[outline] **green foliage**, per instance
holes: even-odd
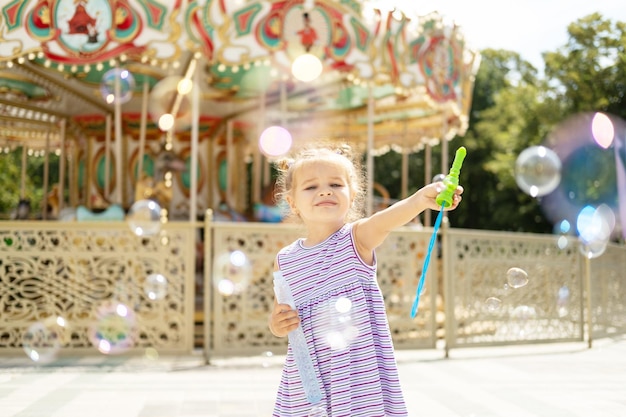
[[[21,196],[22,172],[21,168],[22,164],[22,148],[20,147],[6,154],[0,155],[0,189],[0,219],[5,219],[10,218],[11,214],[16,208]],[[41,157],[27,156],[26,174],[24,177],[24,198],[30,201],[31,207],[31,217],[35,218],[41,213],[44,194],[43,186],[44,182],[44,172],[45,158]],[[49,157],[49,190],[58,180],[58,156],[51,154]]]
[[[626,96],[626,23],[603,19],[601,15],[596,13],[582,18],[568,25],[569,40],[566,45],[553,52],[544,53],[546,77],[549,81],[558,100],[566,107],[566,111],[570,113],[589,111],[601,111],[611,113],[624,118],[626,114],[625,100]]]

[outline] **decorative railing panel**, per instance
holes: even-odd
[[[477,345],[515,344],[538,342],[582,340],[583,335],[583,300],[581,268],[581,258],[575,243],[562,250],[558,249],[555,237],[547,235],[535,235],[518,233],[486,232],[451,229],[446,231],[447,262],[449,262],[449,290],[447,294],[447,317],[446,339],[448,348]],[[509,282],[507,275],[510,268],[518,268],[528,273],[528,281],[523,285]]]
[[[59,355],[66,351],[91,351],[96,348],[105,353],[117,353],[153,348],[160,352],[190,352],[193,348],[193,295],[195,230],[191,226],[168,224],[154,237],[136,237],[124,222],[1,222],[0,227],[0,349],[9,351],[31,346],[42,351],[58,350]],[[154,279],[159,273],[164,278]]]
[[[204,329],[211,332],[207,356],[238,355],[254,355],[266,352],[276,353],[285,351],[287,340],[274,337],[267,328],[268,316],[271,310],[274,297],[272,279],[273,264],[277,251],[303,234],[295,225],[244,224],[215,222],[208,225],[213,231],[213,264],[207,269],[212,271],[205,284],[207,291],[206,297],[212,300],[204,323],[211,323]],[[436,342],[435,329],[437,281],[431,279],[421,299],[419,317],[413,320],[409,317],[430,236],[430,231],[415,231],[407,228],[393,233],[377,250],[378,270],[378,282],[386,301],[390,328],[397,348],[434,348]],[[429,278],[436,277],[436,273],[429,273]],[[234,265],[238,262],[245,262],[244,266]],[[440,302],[440,310],[444,309]]]
[[[626,251],[624,247],[613,244],[608,246],[605,252],[597,258],[589,260],[590,264],[590,272],[592,316],[592,338],[608,337],[626,333]]]

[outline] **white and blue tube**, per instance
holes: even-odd
[[[287,335],[294,355],[294,359],[302,382],[307,399],[312,404],[319,403],[322,399],[322,393],[320,385],[315,373],[314,367],[306,342],[305,336],[300,325]],[[274,290],[278,304],[287,304],[293,309],[295,309],[295,303],[290,289],[288,284],[280,271],[274,271]]]

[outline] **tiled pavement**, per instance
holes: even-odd
[[[25,357],[0,357],[0,417],[270,417],[281,368],[282,356],[214,360],[207,366],[200,353],[183,357],[162,357],[156,360],[141,358],[95,356],[79,358],[61,358],[47,366],[35,366]],[[626,338],[596,340],[590,350],[585,343],[451,350],[449,359],[443,359],[443,351],[398,351],[397,355],[403,387],[411,416],[428,417],[626,417]]]

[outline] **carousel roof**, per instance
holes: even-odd
[[[350,0],[302,0],[284,1],[204,0],[193,1],[137,0],[40,0],[28,2],[13,0],[0,7],[0,147],[9,148],[26,143],[29,148],[44,148],[47,138],[53,146],[59,146],[62,135],[78,141],[88,137],[104,138],[113,123],[120,123],[123,134],[138,137],[144,125],[147,139],[164,136],[157,123],[162,114],[174,114],[176,138],[190,137],[191,99],[176,88],[180,80],[192,81],[200,95],[198,132],[201,138],[220,136],[227,120],[234,120],[238,129],[258,133],[261,125],[279,124],[288,128],[296,141],[317,138],[348,140],[364,148],[369,127],[374,124],[374,149],[380,153],[392,147],[406,152],[465,132],[479,54],[468,49],[459,27],[445,24],[437,12],[411,17],[398,10],[382,10]],[[316,56],[322,63],[322,75],[310,81],[301,81],[292,74],[292,64],[303,54]]]

